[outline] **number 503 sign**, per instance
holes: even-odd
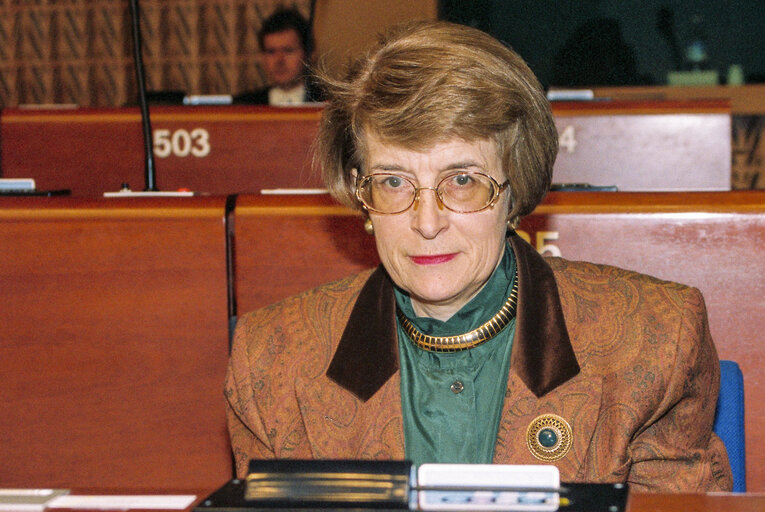
[[[180,157],[186,157],[191,156],[199,158],[205,157],[210,154],[211,148],[208,130],[201,128],[195,128],[189,131],[185,129],[178,129],[174,131],[167,129],[158,129],[153,131],[153,147],[155,156],[159,158],[166,158],[171,156]]]

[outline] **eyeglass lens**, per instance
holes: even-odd
[[[425,187],[417,187],[409,179],[399,175],[384,173],[376,173],[364,177],[358,185],[358,197],[369,209],[382,213],[397,213],[405,211],[413,204],[418,194],[431,188]],[[439,182],[435,190],[442,204],[451,211],[466,213],[478,211],[488,206],[495,198],[498,192],[498,186],[489,176],[479,173],[458,173],[446,177]]]

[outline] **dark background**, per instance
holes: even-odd
[[[441,18],[477,27],[504,41],[521,54],[545,86],[628,85],[664,85],[669,71],[691,67],[684,55],[685,49],[696,36],[702,35],[707,48],[708,61],[702,67],[718,70],[721,84],[725,84],[729,66],[736,64],[742,66],[746,83],[765,82],[765,0],[715,0],[711,1],[667,0],[439,0],[439,14]]]

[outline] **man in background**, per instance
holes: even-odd
[[[321,101],[322,97],[318,89],[311,79],[308,67],[312,54],[314,42],[310,25],[295,8],[280,8],[265,20],[258,34],[258,40],[261,50],[260,63],[264,70],[268,81],[268,87],[246,92],[234,97],[234,103],[245,104],[287,105]]]

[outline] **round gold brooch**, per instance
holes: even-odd
[[[526,438],[528,447],[532,454],[538,459],[545,461],[555,461],[564,457],[570,450],[572,443],[572,429],[566,420],[559,416],[552,414],[545,414],[539,416],[532,421],[527,430]]]

